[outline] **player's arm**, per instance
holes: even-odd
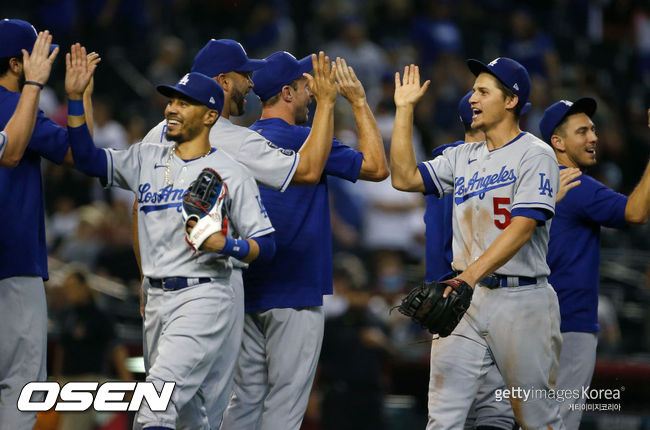
[[[643,224],[647,222],[650,214],[650,162],[648,162],[642,178],[629,197],[625,209],[625,218],[628,223],[635,224]],[[648,125],[650,128],[650,108],[648,111]]]
[[[334,117],[334,106],[337,94],[335,78],[336,68],[334,64],[330,65],[329,58],[321,51],[318,56],[312,55],[313,70],[314,76],[303,74],[309,81],[309,87],[317,103],[311,130],[309,135],[298,152],[300,156],[299,162],[290,184],[299,185],[314,185],[319,182],[330,152],[333,139]]]
[[[373,181],[381,181],[389,177],[389,172],[381,135],[378,126],[367,102],[365,91],[362,84],[356,76],[354,70],[346,64],[345,60],[337,57],[336,66],[337,87],[342,96],[346,98],[351,105],[359,134],[359,150],[363,155],[359,179]]]
[[[56,48],[50,55],[50,49],[52,37],[47,30],[38,34],[31,55],[26,50],[22,50],[23,56],[23,67],[26,82],[33,83],[24,85],[21,94],[17,107],[4,129],[6,140],[0,135],[0,167],[14,167],[18,165],[31,138],[37,118],[40,90],[47,81],[50,74],[52,65],[60,49]]]
[[[405,68],[402,81],[398,72],[395,75],[395,92],[394,99],[396,106],[396,112],[390,152],[391,172],[392,184],[394,188],[404,191],[425,191],[425,184],[416,162],[412,141],[412,133],[415,104],[419,101],[430,84],[428,80],[420,87],[420,81],[419,68],[412,64]]]
[[[516,216],[511,219],[510,225],[503,231],[486,251],[483,255],[482,255],[464,271],[457,277],[473,287],[482,279],[486,276],[494,272],[510,260],[532,236],[537,225],[538,221],[534,219],[522,216]]]
[[[83,104],[83,95],[91,80],[96,64],[88,64],[84,47],[77,43],[72,45],[70,53],[66,54],[66,66],[65,87],[68,98],[68,116],[67,121],[72,155],[74,159],[75,167],[87,175],[102,178],[107,178],[107,161],[104,151],[96,148],[88,129]]]
[[[273,233],[257,237],[245,239],[235,239],[226,236],[219,232],[212,235],[204,242],[200,249],[201,251],[214,252],[234,257],[246,263],[249,263],[255,260],[266,261],[270,261],[275,254],[276,247]],[[188,225],[188,234],[194,224],[192,220]]]

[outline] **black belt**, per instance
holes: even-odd
[[[179,290],[186,287],[210,282],[213,280],[210,278],[197,278],[175,277],[168,277],[170,278],[155,279],[149,278],[150,285],[155,288],[161,288],[166,291],[175,290]]]
[[[491,289],[510,286],[513,287],[531,285],[537,284],[537,278],[531,277],[515,276],[511,276],[495,274],[491,274],[480,280],[479,283],[484,286]],[[463,272],[455,272],[455,276],[459,275]]]

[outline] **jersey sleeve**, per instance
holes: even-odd
[[[7,141],[7,135],[5,131],[1,131],[0,134],[0,159],[1,159],[4,153],[6,147]]]
[[[257,181],[261,184],[282,192],[286,190],[291,181],[299,163],[300,156],[297,152],[290,149],[279,148],[257,132],[251,131],[239,147],[239,154],[236,159],[247,167]]]
[[[422,177],[425,188],[424,194],[433,194],[439,197],[453,193],[454,187],[454,172],[453,168],[457,150],[457,148],[453,147],[447,149],[439,156],[432,160],[426,161],[418,164],[418,169]]]
[[[41,156],[55,163],[60,164],[63,160],[69,148],[69,141],[68,134],[66,130],[44,115],[44,113],[39,109],[33,133],[27,149],[36,152]]]
[[[570,191],[569,194],[577,190],[580,194],[578,199],[571,199],[577,203],[578,213],[585,219],[600,225],[613,228],[622,228],[626,226],[625,213],[628,197],[614,191],[603,184],[586,175],[582,175],[577,179],[582,181],[581,185]]]
[[[334,138],[329,156],[324,169],[325,174],[336,176],[347,180],[355,183],[359,176],[363,159],[363,155],[362,153],[342,144],[335,138]]]
[[[514,200],[511,208],[513,215],[517,214],[528,213],[520,211],[523,209],[540,209],[548,220],[555,214],[555,202],[557,189],[559,188],[559,167],[557,161],[551,154],[543,153],[538,153],[527,157],[522,162],[519,169],[519,177],[516,183],[514,193]]]
[[[142,140],[142,142],[153,143],[161,143],[165,141],[165,135],[167,127],[165,121],[161,121],[160,123],[150,130],[147,134]]]
[[[230,203],[228,207],[228,213],[229,219],[236,233],[243,238],[251,238],[266,235],[274,231],[267,212],[263,205],[257,185],[255,181],[251,176],[247,176],[243,181],[236,183],[234,188],[229,188],[230,199]]]
[[[107,187],[115,186],[136,192],[140,175],[142,158],[141,153],[144,145],[141,143],[131,145],[127,150],[104,149],[107,159]]]

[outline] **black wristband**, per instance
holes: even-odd
[[[33,85],[37,86],[41,89],[45,88],[44,87],[44,85],[40,83],[33,81],[26,81],[25,80],[24,85]]]

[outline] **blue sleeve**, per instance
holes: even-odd
[[[618,228],[624,228],[627,224],[625,218],[625,210],[628,197],[614,191],[587,175],[582,175],[576,180],[582,180],[581,184],[568,192],[566,198],[570,196],[570,202],[575,205],[578,213],[582,218],[600,225],[607,227]]]
[[[542,223],[546,221],[552,217],[553,213],[549,211],[543,209],[537,208],[514,208],[511,213],[511,217],[520,216],[530,218]]]
[[[259,246],[259,254],[255,261],[263,262],[265,263],[270,262],[273,258],[275,254],[276,250],[276,246],[275,242],[274,233],[270,233],[265,235],[252,238]]]
[[[334,137],[330,154],[324,169],[324,173],[342,178],[355,183],[359,176],[363,159],[363,155],[362,153],[342,144]]]
[[[96,148],[86,124],[79,127],[70,127],[68,131],[72,153],[74,161],[75,167],[82,172],[90,176],[97,177],[104,180],[107,178],[107,164],[106,153],[101,149]]]
[[[34,130],[30,141],[27,148],[37,153],[41,156],[55,163],[60,164],[63,160],[70,146],[68,136],[68,132],[63,128],[50,119],[45,116],[43,112],[39,109],[35,124]]]
[[[440,194],[437,187],[434,184],[433,178],[429,172],[429,170],[424,163],[418,163],[417,167],[422,177],[425,188],[424,195],[433,195],[439,198]]]

